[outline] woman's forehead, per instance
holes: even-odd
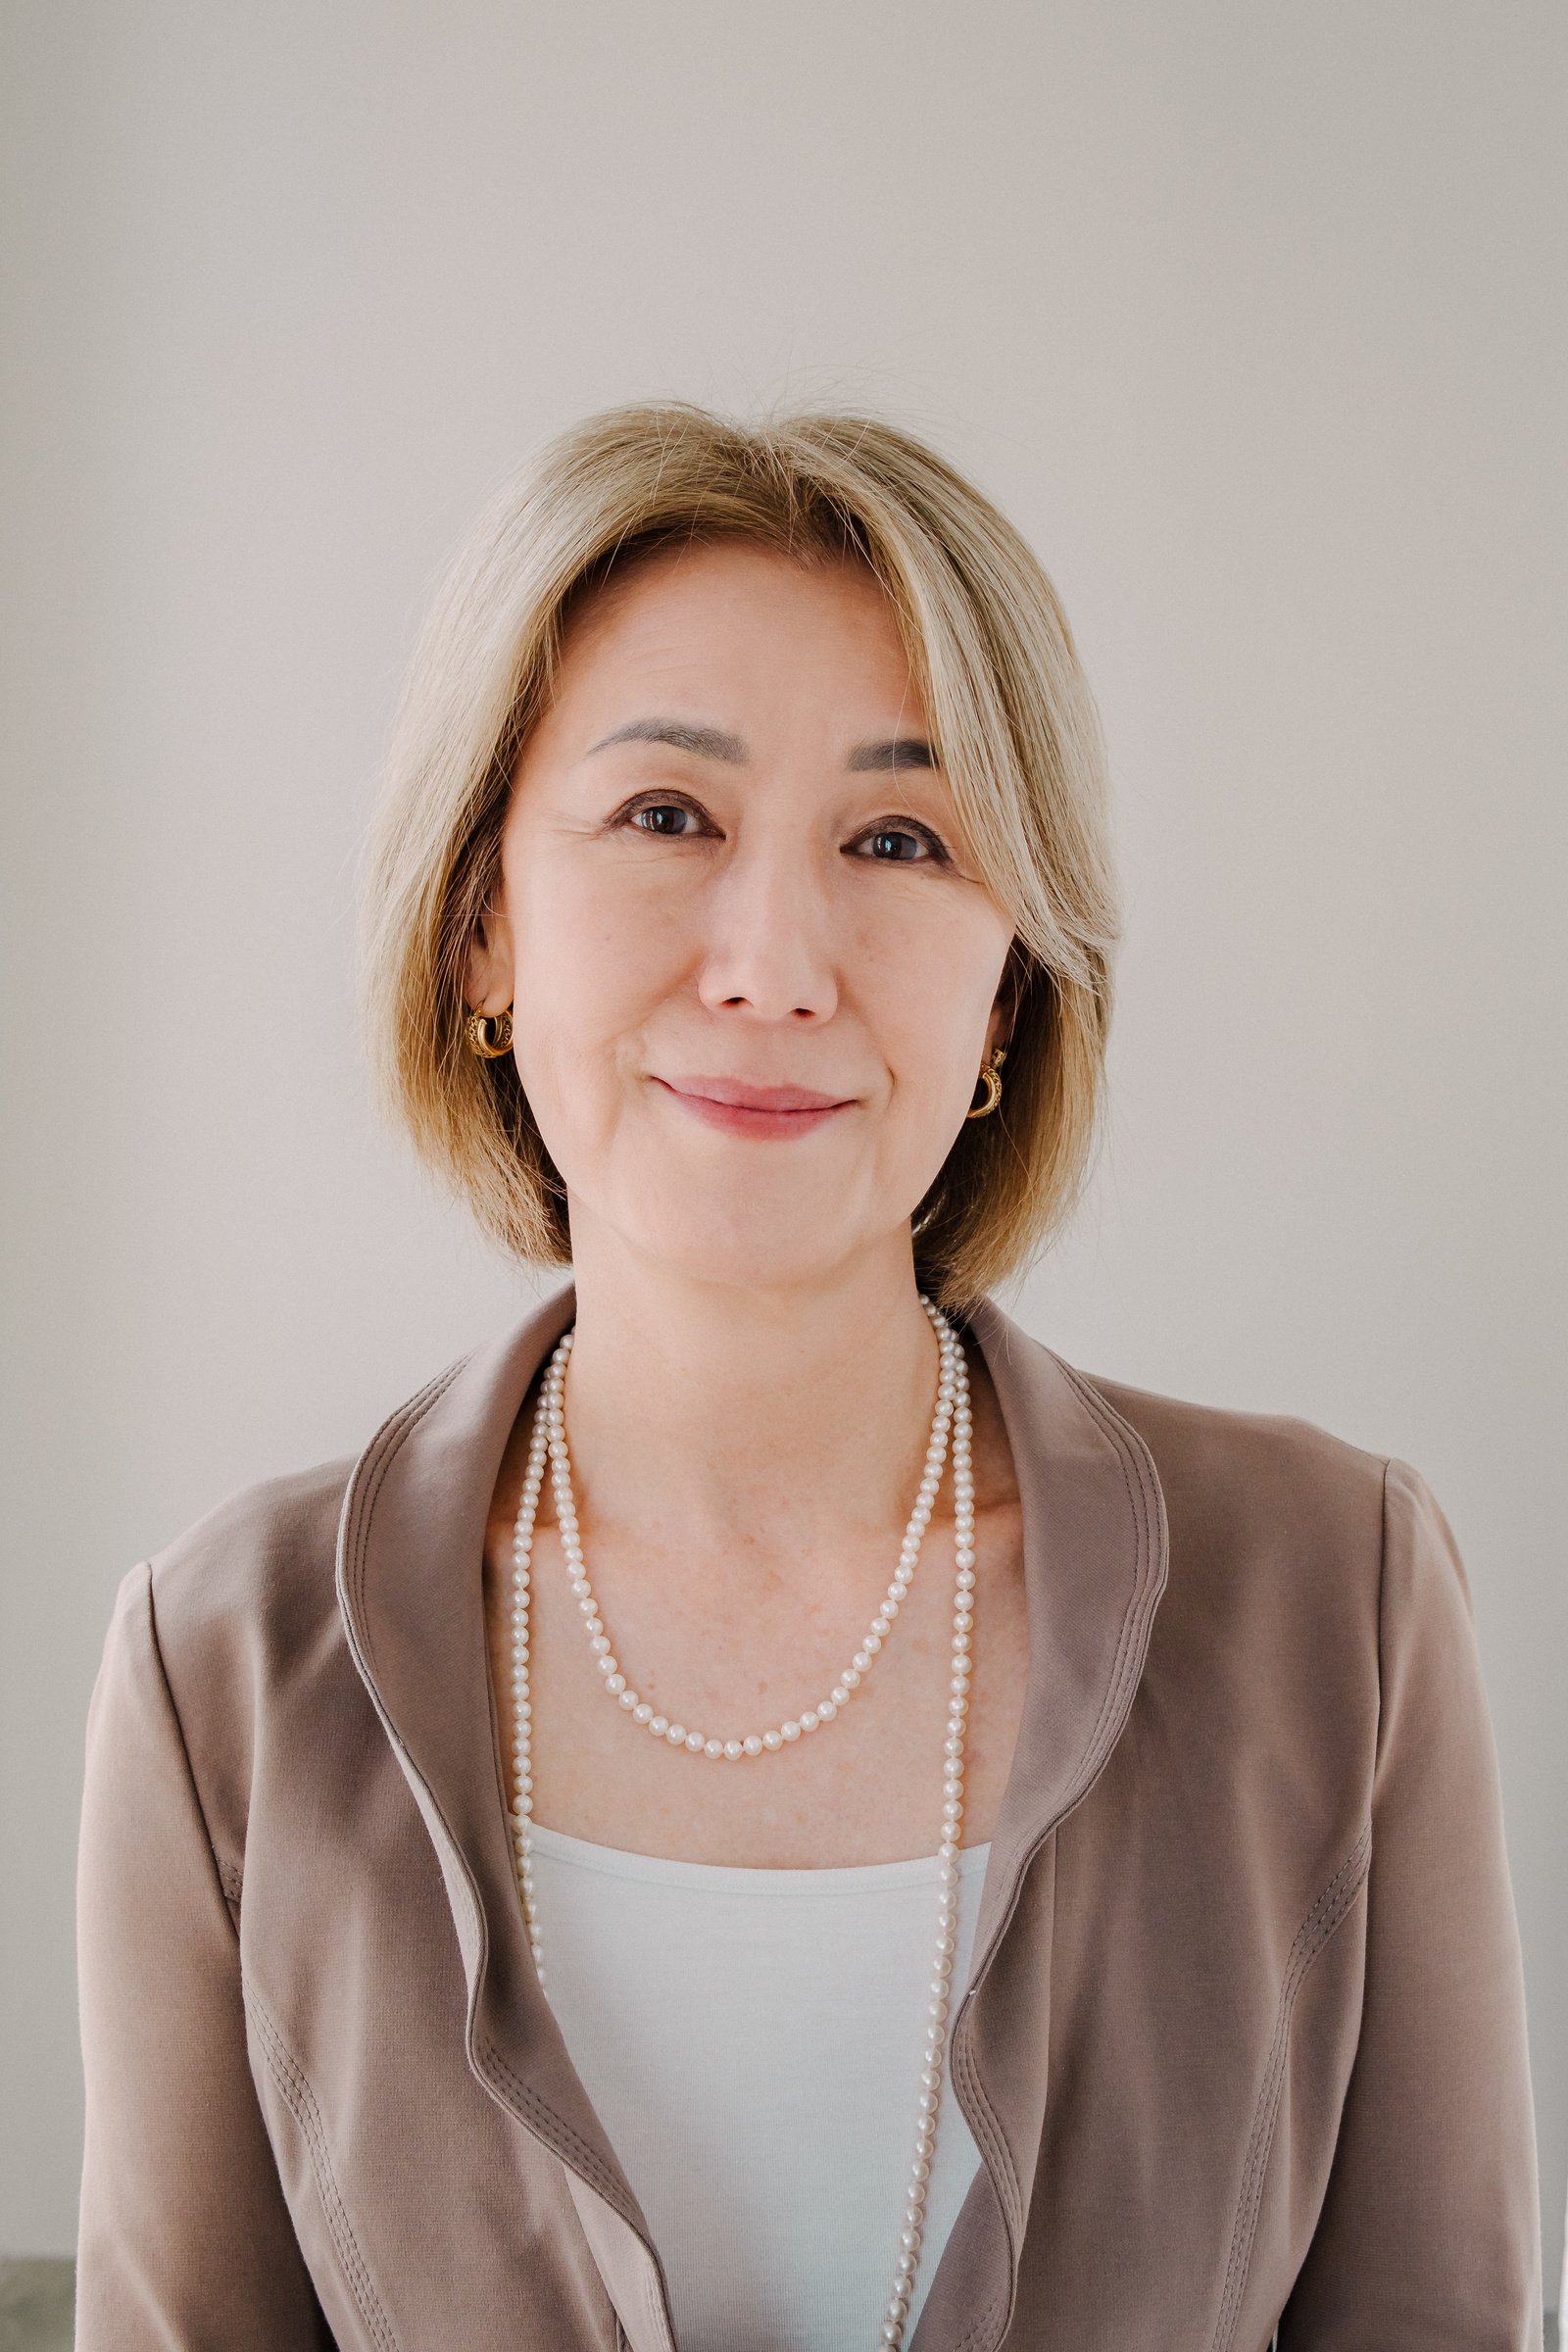
[[[569,614],[563,632],[563,653],[585,654],[611,643],[623,646],[681,632],[712,643],[716,624],[756,617],[773,626],[788,618],[798,627],[852,628],[865,637],[903,650],[895,605],[869,565],[858,559],[794,556],[762,542],[736,536],[660,547],[638,555],[586,592]]]
[[[603,707],[627,690],[703,694],[717,690],[744,700],[778,702],[786,714],[804,691],[808,702],[849,701],[897,710],[916,735],[923,729],[923,710],[893,604],[869,567],[854,560],[805,562],[756,542],[733,540],[683,546],[639,557],[624,575],[613,574],[579,605],[564,632],[553,704]],[[620,722],[643,714],[627,710]]]

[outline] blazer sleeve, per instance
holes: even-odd
[[[317,2352],[333,2344],[291,2224],[248,2064],[236,1931],[229,1912],[159,1649],[150,1565],[143,1563],[122,1581],[89,1708],[77,1879],[79,2014],[87,2110],[77,2240],[76,2352],[150,2352],[176,2344],[231,2352]]]
[[[1541,2220],[1521,1948],[1505,1844],[1497,1753],[1475,1635],[1470,1588],[1451,1529],[1421,1474],[1396,1458],[1386,1464],[1379,1629],[1380,1712],[1374,1764],[1363,2010],[1328,2187],[1312,2241],[1279,2324],[1278,2352],[1539,2352],[1544,2337]]]

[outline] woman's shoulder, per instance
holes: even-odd
[[[101,1794],[104,1782],[142,1770],[156,1773],[143,1794],[150,1805],[161,1792],[176,1810],[193,1788],[228,1894],[239,1884],[259,1758],[276,1756],[291,1770],[309,1770],[313,1731],[325,1705],[336,1720],[365,1699],[343,1634],[336,1594],[337,1529],[356,1455],[256,1480],[227,1494],[122,1577],[107,1631],[88,1721],[89,1782]]]
[[[1039,1453],[1043,1470],[1054,1448],[1105,1454],[1142,1503],[1157,1488],[1172,1522],[1245,1544],[1251,1533],[1283,1528],[1333,1530],[1339,1542],[1369,1539],[1375,1544],[1390,1472],[1408,1471],[1387,1454],[1350,1440],[1297,1412],[1223,1405],[1154,1389],[1078,1365],[988,1302],[980,1330],[1015,1447]]]
[[[146,1559],[159,1626],[192,1633],[208,1622],[231,1626],[248,1618],[310,1615],[320,1605],[333,1606],[336,1540],[344,1496],[358,1457],[349,1453],[309,1467],[264,1477],[226,1494]]]
[[[335,1572],[338,1524],[357,1456],[345,1455],[304,1468],[267,1476],[229,1493],[122,1577],[108,1638],[109,1649],[127,1644],[150,1657],[186,1728],[248,1714],[263,1692],[277,1693],[326,1649],[340,1646]]]
[[[1250,1523],[1328,1528],[1377,1539],[1389,1476],[1419,1477],[1396,1457],[1353,1442],[1298,1413],[1219,1405],[1140,1387],[1097,1374],[1076,1373],[1147,1447],[1168,1501],[1210,1522],[1243,1530]]]
[[[1078,1374],[1146,1447],[1157,1478],[1166,1521],[1171,1584],[1164,1607],[1179,1621],[1185,1608],[1256,1639],[1259,1652],[1279,1659],[1311,1655],[1320,1663],[1343,1644],[1358,1655],[1357,1680],[1366,1662],[1419,1629],[1467,1653],[1474,1643],[1471,1581],[1452,1527],[1425,1474],[1402,1457],[1357,1444],[1301,1415],[1213,1405],[1106,1378]]]

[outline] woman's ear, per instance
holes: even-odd
[[[998,1046],[1005,1049],[1010,1042],[1022,994],[1024,971],[1023,952],[1016,937],[1009,949],[988,1026],[986,1044],[986,1054],[988,1058]]]
[[[513,1003],[514,963],[510,922],[506,914],[487,904],[478,917],[469,942],[466,978],[466,996],[470,1008],[490,1013],[502,1011]]]

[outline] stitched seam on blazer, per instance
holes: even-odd
[[[357,2242],[335,2178],[319,2109],[307,2079],[295,2062],[258,1996],[247,1985],[244,2004],[255,2022],[270,2071],[279,2090],[306,2138],[318,2189],[334,2246],[373,2340],[387,2352],[396,2352],[397,2338],[375,2290],[366,2260]]]
[[[644,2274],[644,2287],[645,2305],[658,2329],[661,2341],[666,2347],[668,2352],[675,2352],[661,2296],[655,2273],[645,2267]]]
[[[954,2352],[970,2352],[985,2339],[989,2348],[991,2341],[990,2331],[993,2324],[1004,2309],[1007,2294],[1004,2290],[988,2305],[954,2347]]]
[[[562,2119],[518,2079],[498,2048],[487,2036],[477,2042],[479,2053],[490,2061],[526,2109],[547,2119],[561,2136],[569,2141],[581,2159],[581,2168],[630,2227],[636,2228],[621,2204],[618,2185],[606,2175],[596,2155]],[[645,2308],[658,2328],[660,2340],[668,2352],[676,2352],[662,2298],[657,2270],[645,2266],[642,2276]],[[625,2334],[619,2315],[611,2304],[615,2328],[615,2352],[630,2352],[630,2340]]]
[[[1122,1685],[1129,1666],[1128,1646],[1139,1617],[1137,1603],[1146,1596],[1145,1573],[1153,1554],[1153,1523],[1150,1495],[1141,1465],[1136,1491],[1129,1475],[1129,1452],[1106,1403],[1071,1366],[1063,1365],[1070,1382],[1099,1422],[1118,1460],[1138,1533],[1138,1562],[1134,1590],[1124,1616],[1112,1682],[1084,1760],[1094,1759],[1098,1769],[1100,1747],[1119,1704]]]
[[[1230,2352],[1242,2297],[1250,2268],[1263,2182],[1276,2125],[1295,2002],[1308,1968],[1343,1920],[1365,1878],[1370,1853],[1371,1822],[1364,1826],[1351,1850],[1309,1911],[1295,1938],[1282,1984],[1275,2032],[1258,2099],[1239,2194],[1224,2293],[1214,2338],[1214,2352]]]
[[[970,2057],[956,2044],[953,2050],[953,2071],[961,2073],[976,2098],[976,2118],[984,2128],[975,2137],[981,2150],[995,2150],[999,2172],[1017,2198],[1018,2190],[1013,2174],[1013,2159],[991,2109]],[[985,2309],[953,2348],[953,2352],[965,2352],[979,2340],[1010,2293],[1010,2272],[1013,2268],[1013,2251],[1022,2215],[1010,2216],[1004,2200],[1004,2219],[1008,2236],[1008,2286]]]
[[[372,1442],[367,1460],[365,1480],[357,1495],[353,1554],[349,1565],[356,1608],[364,1626],[363,1578],[368,1552],[369,1524],[375,1501],[391,1462],[409,1434],[457,1376],[467,1359],[464,1357],[428,1382],[425,1388],[388,1419]]]
[[[517,2075],[490,2037],[475,2035],[476,2047],[488,2064],[494,2068],[517,2103],[535,2117],[547,2120],[556,2133],[570,2146],[578,2163],[577,2168],[624,2219],[631,2219],[622,2213],[620,2190],[594,2150]]]
[[[955,2040],[952,2045],[951,2060],[955,2077],[961,2075],[965,2084],[974,2091],[982,2132],[979,2144],[995,2152],[999,2167],[1016,2201],[1018,2192],[1009,2151],[984,2091],[981,2080],[971,2054]],[[1021,2219],[1021,2201],[1016,2212],[1008,2216],[1010,2225]]]

